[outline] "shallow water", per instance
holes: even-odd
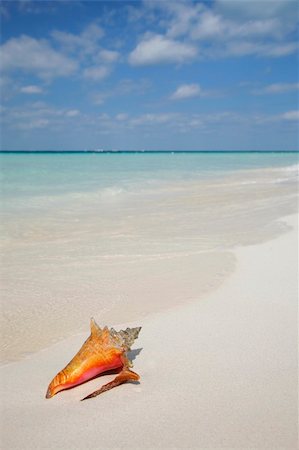
[[[85,329],[90,316],[95,316],[99,322],[111,324],[138,319],[145,315],[182,302],[200,298],[209,290],[217,287],[235,267],[235,259],[231,250],[236,246],[263,242],[287,230],[281,217],[297,212],[298,205],[298,154],[184,154],[1,154],[2,178],[2,268],[2,301],[3,359],[13,359],[42,348],[59,339]]]

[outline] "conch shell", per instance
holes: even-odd
[[[130,381],[138,381],[140,376],[131,370],[132,363],[128,358],[127,353],[134,341],[138,337],[141,327],[135,328],[128,328],[124,331],[117,332],[112,328],[109,330],[106,326],[101,330],[92,317],[90,326],[91,328],[91,333],[89,337],[78,352],[65,368],[58,373],[50,383],[46,394],[46,398],[50,398],[60,391],[66,389],[73,387],[93,378],[100,374],[111,370],[120,369],[119,373],[114,380],[82,399],[83,400],[94,397],[121,384]]]

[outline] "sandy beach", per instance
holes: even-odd
[[[88,335],[89,324],[86,322],[86,333],[76,335],[17,362],[1,367],[2,425],[1,439],[3,449],[66,449],[171,448],[216,449],[228,448],[243,449],[297,449],[297,322],[298,224],[297,215],[281,219],[289,230],[280,236],[261,244],[234,249],[236,269],[219,288],[205,295],[199,300],[154,314],[136,322],[124,323],[122,327],[142,325],[142,331],[134,346],[134,368],[141,376],[140,385],[127,384],[91,400],[80,402],[81,398],[111,379],[111,376],[100,377],[76,388],[61,393],[48,401],[44,397],[47,386],[52,377],[71,359]],[[95,317],[100,324],[101,318]]]
[[[88,0],[73,1],[3,0],[0,5],[1,33],[0,128],[0,378],[0,450],[299,450],[298,407],[299,154],[298,3],[294,0]]]

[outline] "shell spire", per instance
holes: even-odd
[[[97,333],[102,331],[100,327],[98,326],[93,317],[90,320],[90,326],[91,334]]]
[[[46,398],[50,398],[62,390],[71,388],[99,375],[108,371],[117,370],[119,373],[113,381],[103,386],[98,390],[84,398],[83,400],[94,397],[114,387],[129,381],[138,381],[140,376],[131,370],[132,363],[129,359],[127,354],[134,342],[138,337],[141,327],[131,328],[124,330],[117,331],[112,328],[110,330],[106,325],[103,329],[98,326],[93,318],[91,318],[90,325],[91,334],[74,357],[65,368],[58,373],[50,383],[46,394]]]
[[[125,330],[121,330],[117,333],[112,327],[110,330],[110,334],[112,338],[119,342],[121,346],[128,350],[130,350],[134,342],[138,337],[141,327],[138,327],[134,328],[128,328]]]

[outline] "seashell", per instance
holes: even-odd
[[[138,337],[141,327],[131,328],[117,332],[112,327],[110,330],[105,326],[102,330],[92,318],[90,323],[91,333],[78,352],[65,368],[58,373],[50,383],[46,394],[46,398],[51,398],[60,391],[74,387],[103,373],[111,370],[120,369],[120,372],[113,381],[103,386],[98,390],[84,398],[82,400],[94,397],[121,384],[130,381],[138,381],[140,376],[131,370],[132,364],[128,357],[127,353],[134,342]]]

